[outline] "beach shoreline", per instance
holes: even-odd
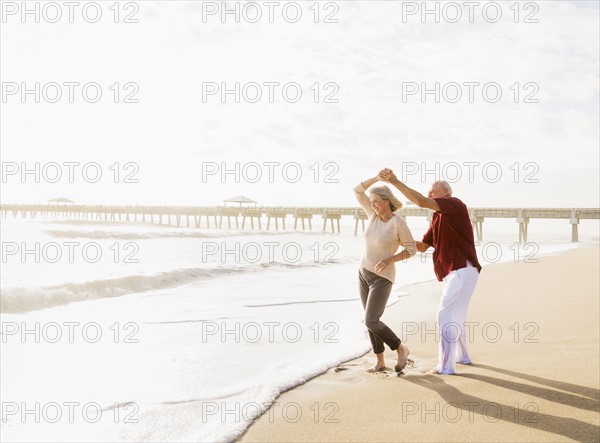
[[[400,287],[421,300],[417,303],[398,302],[388,307],[382,319],[396,331],[410,348],[415,365],[406,369],[399,378],[393,370],[371,375],[365,372],[375,359],[371,352],[340,365],[280,395],[267,411],[248,428],[238,441],[569,441],[597,441],[600,436],[600,409],[598,292],[599,249],[597,245],[539,257],[533,262],[507,262],[484,267],[468,314],[469,348],[474,363],[469,366],[457,366],[456,375],[448,376],[427,375],[422,372],[435,366],[437,358],[435,314],[442,286],[437,280]],[[393,368],[395,352],[386,349],[386,365]]]

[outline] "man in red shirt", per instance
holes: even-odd
[[[420,207],[432,209],[434,211],[430,227],[423,237],[422,242],[417,242],[417,249],[423,253],[430,247],[434,248],[433,258],[435,274],[438,280],[443,282],[443,290],[437,314],[437,320],[440,331],[439,360],[437,366],[430,372],[440,374],[454,374],[455,363],[470,364],[471,360],[466,347],[466,330],[465,323],[468,306],[476,285],[481,267],[478,261],[474,243],[473,231],[467,207],[462,201],[452,195],[452,190],[449,184],[443,181],[435,182],[426,197],[402,183],[390,169],[385,169],[380,173],[385,180],[392,184],[409,200]]]

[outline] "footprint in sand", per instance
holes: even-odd
[[[347,377],[340,380],[340,381],[344,383],[348,383],[352,384],[363,383],[365,380],[365,378],[361,377]]]

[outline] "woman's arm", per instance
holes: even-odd
[[[382,272],[387,266],[399,261],[405,260],[415,255],[417,251],[416,243],[406,223],[403,220],[398,222],[398,238],[404,249],[399,253],[387,259],[378,262],[374,268],[376,272]]]
[[[374,184],[381,180],[381,178],[378,174],[377,176],[368,179],[362,182],[361,183],[361,184],[365,190],[372,186]]]
[[[376,264],[374,268],[375,272],[378,273],[382,272],[387,266],[391,265],[396,262],[408,259],[409,258],[414,255],[414,252],[411,253],[409,250],[405,248],[399,253],[387,259],[381,261]]]
[[[373,212],[369,198],[366,196],[365,191],[371,186],[379,181],[380,181],[380,176],[375,176],[377,177],[370,178],[364,181],[359,185],[356,186],[353,190],[358,201],[361,206],[365,211],[369,217],[370,217]]]

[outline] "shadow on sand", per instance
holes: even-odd
[[[571,418],[540,413],[538,405],[532,402],[510,406],[465,393],[445,382],[444,377],[435,375],[416,376],[404,377],[402,379],[436,392],[451,406],[465,410],[472,414],[482,415],[488,422],[504,421],[555,434],[579,441],[600,441],[600,426],[591,424]],[[588,411],[594,411],[600,413],[600,391],[596,389],[559,381],[480,364],[473,364],[471,367],[506,375],[553,388],[551,389],[528,384],[510,381],[482,374],[463,374],[455,376],[495,385],[505,389],[516,391],[548,401]]]

